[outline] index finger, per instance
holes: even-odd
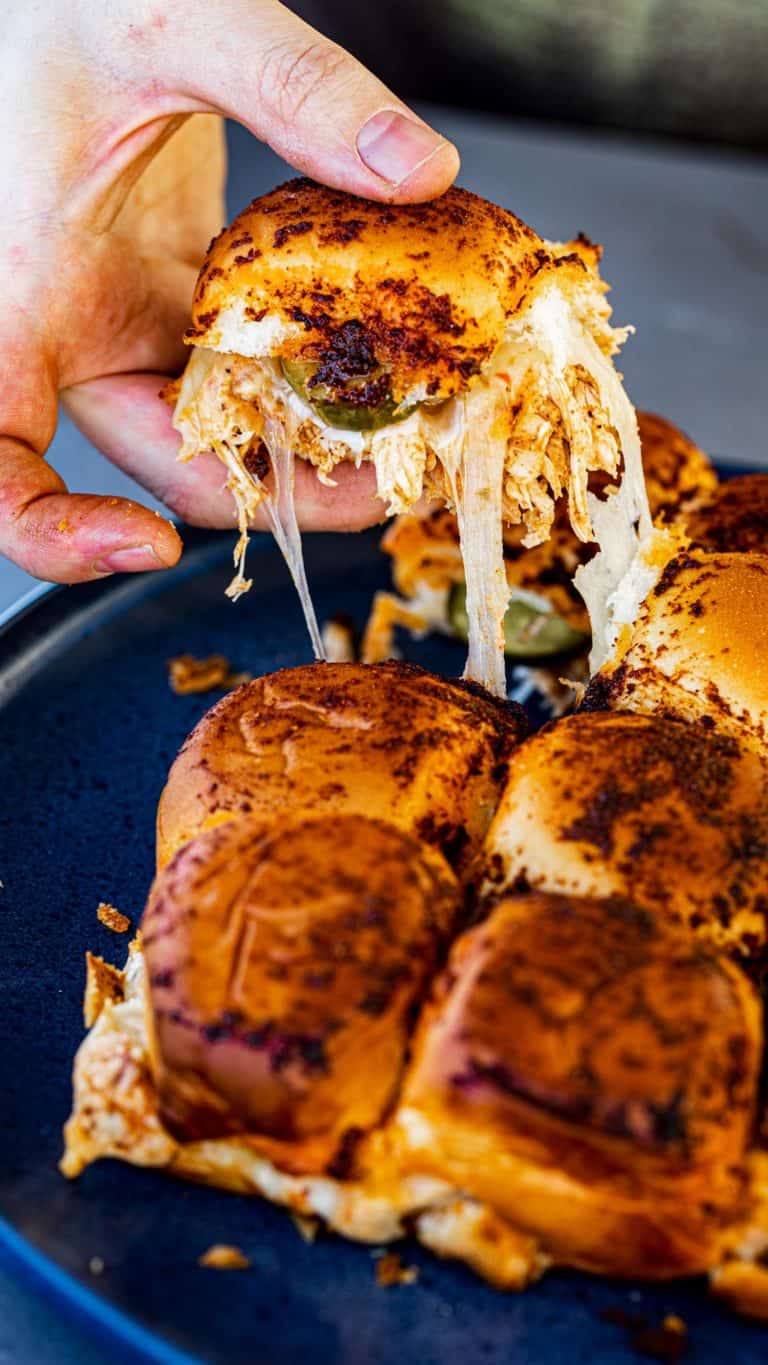
[[[131,572],[168,567],[178,560],[182,547],[180,537],[171,523],[135,502],[122,498],[69,493],[63,480],[41,455],[19,440],[0,437],[0,551],[32,575],[47,581],[66,583],[83,582],[117,572]]]

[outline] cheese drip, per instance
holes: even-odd
[[[307,581],[302,549],[301,535],[296,517],[294,492],[295,472],[295,460],[288,421],[267,417],[262,437],[270,455],[274,480],[274,493],[265,500],[265,509],[275,539],[284,557],[299,596],[315,658],[324,661],[326,654]]]
[[[507,441],[503,407],[504,390],[498,381],[479,382],[472,391],[471,402],[465,395],[450,402],[441,413],[432,416],[429,423],[429,442],[441,463],[457,518],[466,587],[468,627],[468,654],[463,677],[479,682],[498,697],[506,697],[506,675],[503,622],[509,599],[502,532],[503,514],[503,480]]]
[[[173,418],[184,437],[179,459],[186,462],[205,449],[211,450],[228,469],[227,485],[235,502],[239,535],[233,555],[236,572],[225,593],[234,602],[253,586],[244,571],[251,523],[256,510],[263,505],[275,539],[285,559],[301,603],[315,657],[320,660],[326,656],[307,581],[294,499],[295,461],[293,446],[296,424],[290,408],[278,408],[273,404],[256,405],[238,387],[239,374],[236,358],[222,357],[209,350],[195,347],[184,374]],[[270,494],[262,480],[248,471],[246,458],[258,440],[263,440],[270,457],[274,482],[274,491]]]

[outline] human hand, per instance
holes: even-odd
[[[174,564],[182,548],[173,525],[134,501],[69,492],[44,457],[56,427],[59,398],[89,439],[183,519],[198,525],[234,527],[234,505],[214,455],[177,464],[178,439],[157,390],[184,362],[182,341],[197,270],[209,239],[222,226],[225,154],[220,114],[236,119],[301,171],[325,183],[375,199],[403,203],[432,197],[447,189],[458,169],[457,153],[351,57],[273,0],[120,0],[98,7],[85,0],[55,0],[19,8],[2,1],[0,61],[0,358],[0,550],[36,577],[68,583]],[[307,529],[354,529],[382,518],[371,468],[339,467],[337,489],[326,488],[300,460],[295,473],[298,520]]]

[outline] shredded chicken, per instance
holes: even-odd
[[[572,528],[582,541],[596,540],[610,551],[586,577],[588,603],[601,627],[607,601],[650,528],[635,415],[609,358],[627,334],[610,328],[601,284],[592,278],[580,295],[567,297],[555,282],[509,322],[506,338],[481,374],[464,392],[440,404],[421,403],[407,419],[371,433],[343,431],[327,426],[285,380],[275,360],[249,359],[197,349],[184,376],[173,419],[183,439],[180,458],[188,459],[201,450],[213,450],[225,464],[238,513],[239,538],[235,553],[236,575],[227,592],[235,598],[251,586],[243,573],[249,526],[263,501],[299,592],[317,657],[323,657],[323,647],[306,583],[293,501],[293,455],[299,454],[315,466],[319,479],[330,483],[339,460],[372,461],[376,469],[378,492],[391,514],[407,511],[425,493],[457,512],[467,585],[469,628],[468,676],[502,696],[505,691],[502,622],[508,598],[503,559],[502,523],[525,525],[524,546],[542,544],[551,532],[557,500],[566,492]],[[621,482],[613,497],[600,504],[587,491],[589,473],[598,471]],[[270,495],[265,481],[271,469],[278,487]]]

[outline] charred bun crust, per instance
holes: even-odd
[[[737,1166],[750,1129],[760,1061],[761,1013],[757,993],[736,966],[702,950],[656,917],[626,902],[534,894],[501,900],[487,919],[458,940],[419,1027],[403,1095],[404,1132],[415,1135],[414,1166],[425,1156],[428,1169],[492,1204],[528,1233],[543,1235],[558,1259],[605,1273],[654,1277],[704,1270],[715,1255],[721,1217],[737,1210],[743,1193]],[[428,1151],[418,1151],[421,1133]]]
[[[307,179],[294,179],[255,200],[211,243],[196,285],[188,343],[247,356],[278,355],[316,360],[365,340],[379,363],[390,367],[393,393],[397,398],[414,389],[446,397],[467,385],[501,341],[508,320],[555,269],[578,285],[596,265],[600,251],[582,239],[563,248],[550,246],[510,212],[455,186],[438,199],[421,204],[383,205],[322,186]]]
[[[314,664],[267,675],[228,694],[206,714],[186,742],[171,769],[158,811],[158,862],[161,867],[190,837],[239,814],[251,816],[302,807],[320,813],[361,813],[393,821],[443,852],[453,866],[466,870],[486,830],[505,778],[509,752],[528,730],[525,715],[519,705],[498,701],[474,685],[439,678],[413,665],[394,662],[379,665]]]
[[[271,821],[236,821],[198,836],[158,875],[142,923],[153,1025],[154,1070],[163,1117],[170,1130],[198,1139],[242,1132],[265,1140],[263,1150],[286,1150],[293,1167],[323,1169],[345,1138],[377,1124],[400,1079],[413,1006],[435,966],[439,947],[458,915],[459,887],[441,856],[385,822],[349,815],[294,818],[284,812]]]
[[[703,939],[759,960],[768,934],[768,780],[762,760],[732,739],[675,721],[617,712],[578,713],[539,732],[517,750],[507,785],[487,837],[482,857],[492,895],[514,886],[582,896],[621,896],[692,930]]]
[[[768,743],[768,556],[755,553],[709,553],[696,549],[679,554],[669,561],[642,606],[621,650],[590,682],[584,705],[655,714],[664,714],[730,734],[766,755]]]
[[[686,531],[695,547],[715,552],[756,552],[765,554],[768,549],[768,474],[752,474],[725,480],[687,518]]]

